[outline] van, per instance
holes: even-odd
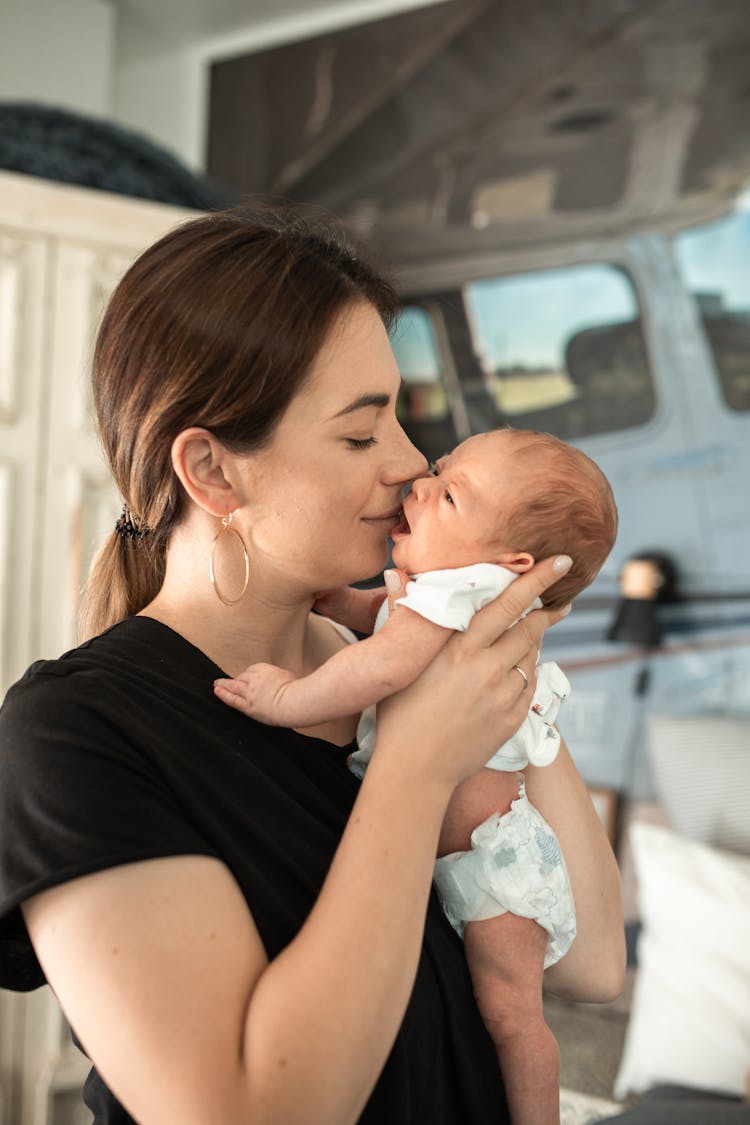
[[[732,211],[690,228],[587,239],[575,244],[408,263],[399,273],[406,308],[392,341],[404,380],[398,409],[406,432],[427,457],[434,460],[468,435],[503,425],[547,431],[582,449],[599,464],[613,486],[621,520],[616,546],[594,583],[576,599],[572,614],[547,634],[544,657],[560,662],[574,688],[559,717],[586,782],[634,798],[653,794],[644,748],[644,719],[650,714],[748,714],[750,705],[750,193]],[[619,578],[626,560],[655,552],[674,564],[678,582],[671,603],[656,604],[661,639],[659,646],[607,639],[620,601]]]

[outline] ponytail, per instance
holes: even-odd
[[[78,619],[79,643],[87,640],[127,617],[139,612],[154,599],[163,582],[166,564],[166,537],[145,533],[139,537],[123,534],[119,526],[105,538],[94,557],[81,600]]]

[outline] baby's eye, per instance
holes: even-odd
[[[446,490],[444,493],[444,498],[449,504],[454,505],[454,501],[450,492]]]

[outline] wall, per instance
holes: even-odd
[[[443,0],[334,0],[312,4],[307,0],[275,0],[270,4],[233,0],[217,6],[213,0],[127,0],[2,0],[0,19],[0,100],[32,100],[110,119],[155,141],[196,171],[204,168],[208,80],[211,62],[426,5]]]
[[[24,100],[41,102],[96,116],[109,116],[113,107],[113,78],[116,13],[112,5],[95,0],[3,0],[0,10],[0,100]]]

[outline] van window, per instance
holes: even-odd
[[[390,333],[391,343],[403,381],[396,408],[398,419],[413,443],[430,456],[439,456],[458,442],[446,387],[445,371],[435,334],[434,325],[428,312],[419,306],[408,306],[403,309],[395,326]]]
[[[488,388],[505,420],[513,426],[549,431],[566,440],[638,426],[646,422],[655,410],[655,392],[648,364],[636,294],[630,279],[620,268],[607,264],[593,264],[473,282],[465,292],[475,346]]]
[[[676,256],[686,284],[696,299],[707,339],[712,351],[722,395],[728,407],[736,411],[750,411],[750,211],[745,209],[725,219],[681,234],[675,240]]]

